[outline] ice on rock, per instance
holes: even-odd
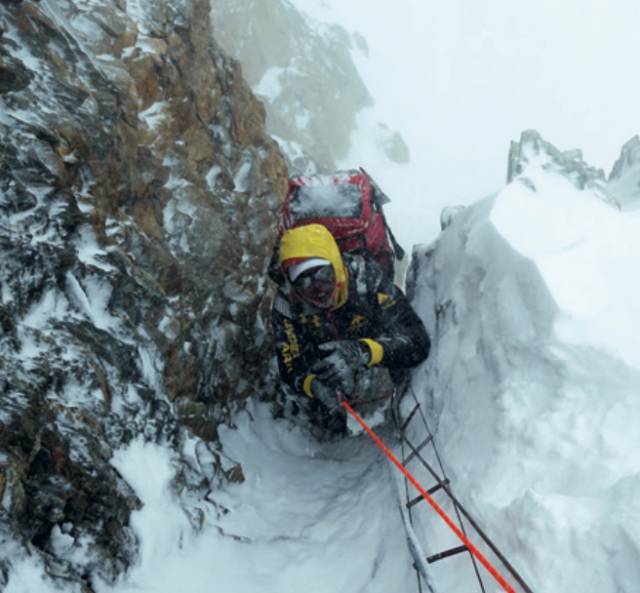
[[[89,277],[82,283],[72,273],[68,273],[66,277],[68,294],[79,313],[86,316],[97,327],[104,330],[111,330],[116,328],[119,324],[118,319],[112,316],[109,311],[109,303],[113,289],[109,283],[96,277],[93,278]]]
[[[139,119],[145,123],[150,130],[155,131],[167,116],[166,111],[168,105],[166,101],[157,101],[143,111],[139,113]]]
[[[105,272],[115,271],[114,267],[104,261],[107,255],[107,251],[99,246],[96,241],[95,233],[89,225],[83,225],[79,231],[79,239],[76,245],[78,252],[78,256],[79,260],[88,265],[94,266]]]
[[[216,184],[218,177],[223,170],[219,165],[215,165],[207,172],[206,179],[207,185],[210,191],[214,191],[216,187]]]
[[[50,543],[54,552],[59,556],[63,557],[67,555],[72,549],[75,541],[73,537],[67,534],[62,532],[60,526],[56,525],[51,532]]]
[[[281,78],[286,69],[279,67],[272,67],[265,71],[260,80],[254,88],[254,92],[265,97],[270,101],[274,101],[281,93],[283,89],[282,87]]]
[[[519,177],[525,182],[532,183],[528,178],[528,171],[540,169],[549,172],[555,172],[571,182],[580,190],[588,189],[592,194],[608,204],[617,208],[618,204],[607,188],[604,171],[588,164],[583,158],[582,151],[574,150],[561,151],[547,141],[534,129],[523,132],[519,142],[512,142],[509,153],[507,180],[510,182]]]
[[[630,209],[637,209],[640,205],[640,136],[635,136],[623,146],[620,157],[616,162],[608,179],[607,186],[612,195],[616,198],[623,208]]]
[[[238,192],[245,192],[249,190],[250,184],[250,177],[252,170],[252,163],[249,161],[244,161],[238,168],[235,174],[234,179],[234,190]]]

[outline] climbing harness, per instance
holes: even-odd
[[[412,508],[424,499],[461,541],[461,545],[428,557],[425,561],[430,564],[465,552],[469,553],[481,592],[486,592],[478,566],[478,562],[485,568],[506,593],[516,593],[516,590],[468,537],[463,521],[463,516],[502,564],[525,593],[534,593],[515,569],[479,526],[452,492],[439,454],[436,448],[433,435],[429,429],[424,413],[412,387],[410,390],[415,404],[405,420],[401,420],[397,401],[392,415],[402,446],[402,462],[398,459],[361,417],[344,397],[339,398],[340,404],[354,419],[384,453],[391,462],[404,475],[405,493],[405,505],[411,530],[413,526]],[[427,491],[406,467],[414,459],[418,460],[436,481],[435,485]],[[416,447],[407,437],[406,430],[416,416],[420,417],[426,431],[426,438]],[[434,499],[432,495],[441,490],[446,494],[454,507],[458,524],[454,521]],[[423,592],[421,581],[425,580],[430,591],[433,591],[423,561],[414,563],[416,571],[419,593]],[[442,475],[438,474],[422,455],[423,450],[428,444],[432,446]],[[420,493],[413,500],[409,495],[409,483]],[[409,455],[405,455],[405,445],[410,451]]]

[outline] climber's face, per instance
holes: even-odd
[[[307,301],[317,307],[338,309],[347,302],[349,294],[347,270],[342,259],[341,253],[335,240],[327,228],[322,225],[316,223],[287,229],[282,236],[279,248],[279,258],[282,270],[295,291],[293,286],[302,274],[309,272],[310,278],[299,284],[307,286],[302,286],[298,294]],[[332,270],[317,271],[318,275],[310,274],[312,269],[328,267]],[[316,283],[311,280],[311,276],[318,279]]]
[[[327,309],[331,307],[335,304],[335,296],[336,288],[335,273],[331,265],[312,268],[299,275],[293,283],[293,287],[297,295],[304,300],[321,309]]]

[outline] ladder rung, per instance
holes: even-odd
[[[418,410],[421,404],[417,403],[409,415],[404,422],[401,427],[401,433],[403,433],[415,414]]]
[[[438,483],[428,490],[427,492],[430,496],[445,486],[449,485],[449,481],[450,480],[446,479]],[[419,495],[413,499],[406,504],[407,508],[411,508],[424,499],[423,495]]]
[[[415,450],[413,450],[406,459],[403,460],[403,466],[409,463],[426,445],[430,443],[433,437],[430,435],[416,448],[410,447]]]
[[[430,564],[441,560],[467,551],[467,547],[464,545],[458,547],[447,550],[429,557],[427,557],[427,562]]]

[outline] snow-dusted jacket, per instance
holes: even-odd
[[[371,349],[371,365],[378,364],[393,371],[416,366],[428,356],[430,345],[429,337],[422,322],[410,305],[404,294],[373,259],[351,254],[341,255],[336,246],[319,247],[316,243],[312,255],[329,259],[340,273],[338,277],[343,285],[333,308],[326,310],[317,309],[297,298],[291,286],[281,274],[278,292],[272,305],[272,319],[281,378],[298,393],[310,395],[305,383],[309,381],[311,367],[321,358],[318,346],[325,342],[341,339],[359,339]],[[308,247],[303,248],[304,256],[300,255],[299,240],[293,245],[281,245],[281,250],[297,258],[307,256]],[[322,241],[329,243],[323,235]]]

